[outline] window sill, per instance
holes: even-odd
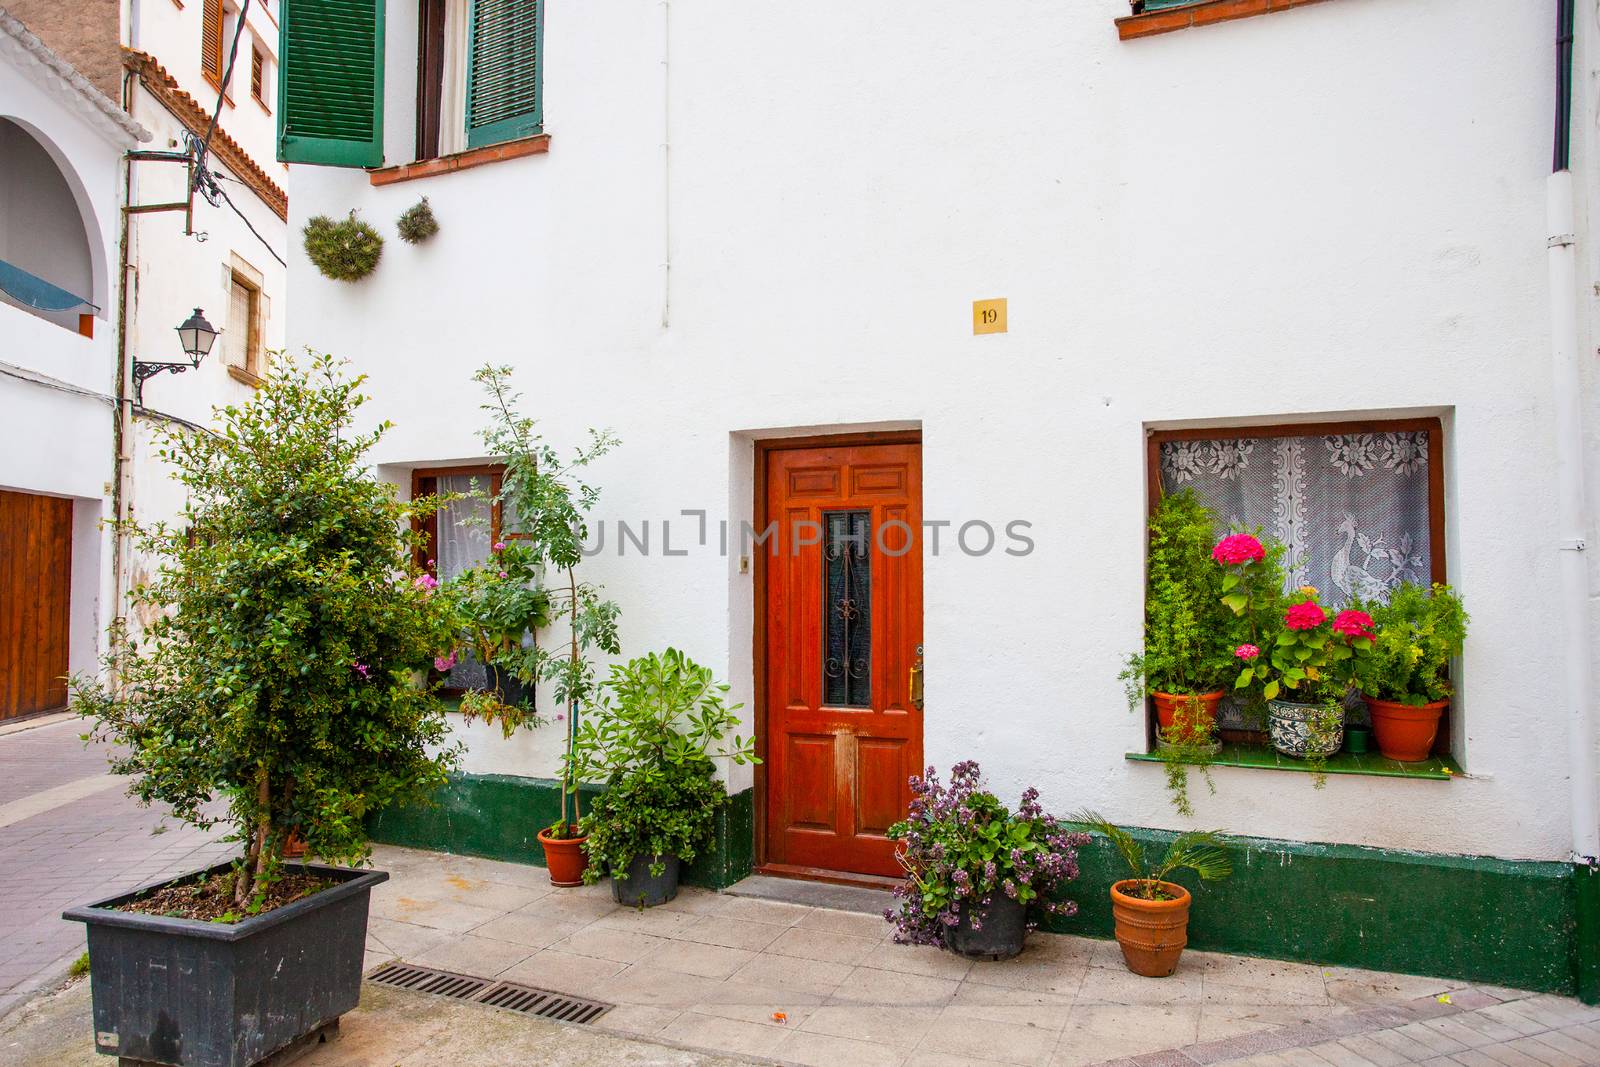
[[[254,388],[260,388],[264,380],[259,376],[243,368],[229,364],[227,370],[230,377],[239,382]]]
[[[545,153],[549,150],[550,134],[541,133],[534,136],[473,149],[441,157],[368,171],[371,186],[380,186],[463,170],[504,160]]]
[[[1359,755],[1341,751],[1326,759],[1326,774],[1355,775],[1446,781],[1462,774],[1459,765],[1449,757],[1434,757],[1420,763],[1403,763],[1385,758],[1375,751]],[[1225,743],[1220,753],[1212,759],[1210,765],[1311,773],[1314,769],[1304,761],[1281,755],[1269,746]],[[1155,753],[1125,753],[1126,760],[1161,763],[1161,757]]]
[[[1121,17],[1115,20],[1120,39],[1126,40],[1279,11],[1315,3],[1321,0],[1200,0],[1187,5]]]

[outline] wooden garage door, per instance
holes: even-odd
[[[0,490],[0,719],[65,706],[67,692],[71,529],[72,502],[67,499]]]

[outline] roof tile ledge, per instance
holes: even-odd
[[[196,136],[203,136],[211,120],[210,112],[196,99],[180,87],[176,79],[153,57],[141,51],[124,49],[124,66],[138,76],[151,95]],[[288,195],[220,124],[212,136],[210,151],[266,204],[281,220],[288,221]]]
[[[541,133],[532,136],[429,159],[372,170],[368,172],[370,182],[374,187],[467,169],[503,160],[549,152],[550,134]]]
[[[1322,0],[1198,0],[1194,3],[1121,17],[1115,20],[1121,40],[1155,35],[1193,27],[1286,10],[1293,7],[1301,7]]]

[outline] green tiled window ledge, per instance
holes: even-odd
[[[1341,751],[1326,759],[1325,773],[1434,780],[1443,781],[1461,773],[1459,765],[1450,757],[1435,757],[1423,762],[1405,763],[1386,758],[1375,752],[1356,754]],[[1307,773],[1314,771],[1305,761],[1282,755],[1268,745],[1227,743],[1209,763],[1213,766],[1230,766]],[[1161,757],[1155,753],[1130,752],[1125,755],[1128,760],[1146,762],[1161,762]]]

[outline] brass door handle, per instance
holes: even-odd
[[[908,685],[909,701],[912,707],[920,711],[924,706],[924,689],[923,680],[924,670],[921,655],[921,647],[918,646],[918,658],[909,671]]]

